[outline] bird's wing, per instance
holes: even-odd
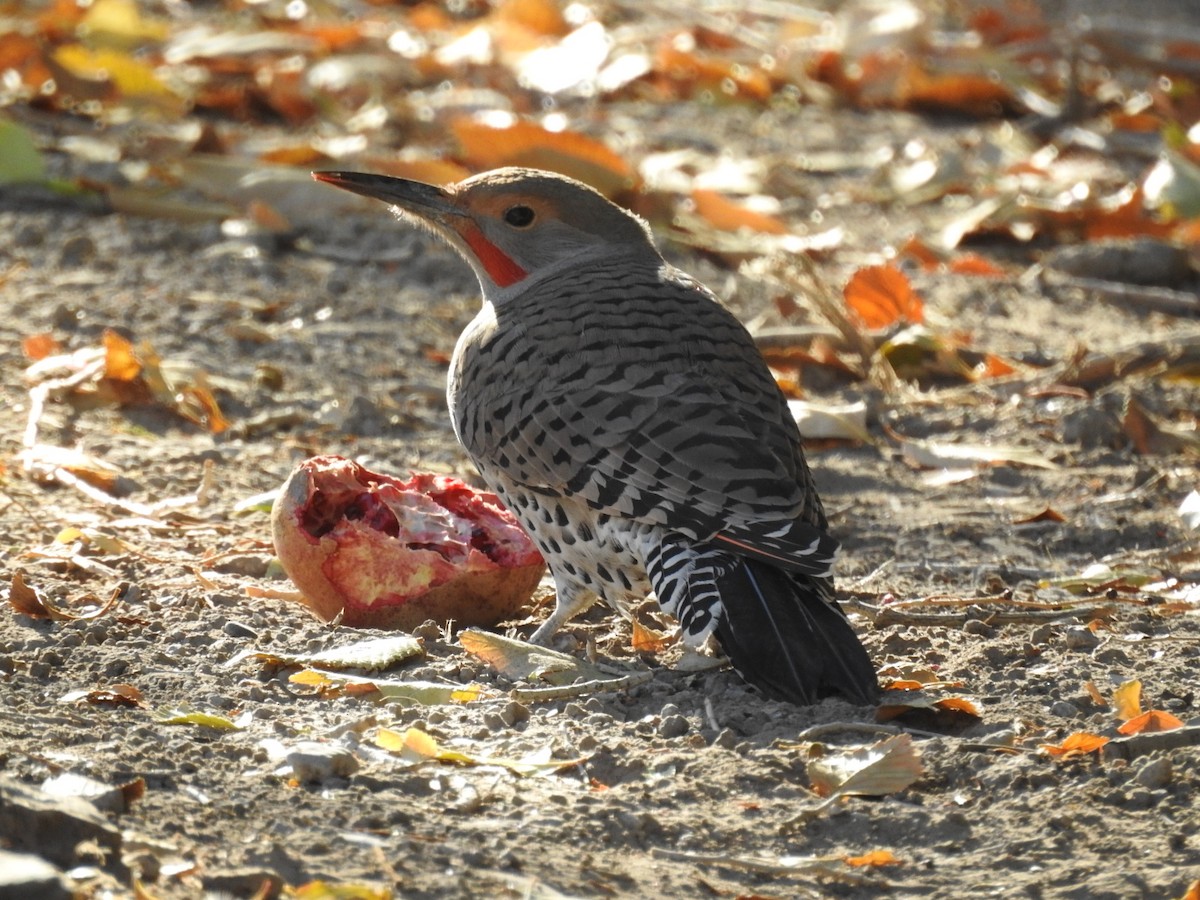
[[[760,557],[816,575],[827,574],[837,545],[813,511],[814,497],[794,427],[780,417],[779,398],[765,404],[746,402],[745,384],[729,387],[742,395],[732,399],[715,386],[725,382],[685,367],[663,375],[659,367],[640,368],[614,357],[606,365],[594,363],[587,379],[544,376],[536,392],[517,392],[530,398],[525,408],[503,418],[510,427],[497,429],[468,448],[484,468],[498,468],[506,478],[537,492],[579,497],[599,512],[682,531],[698,539],[725,542],[734,552]]]

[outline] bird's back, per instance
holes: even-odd
[[[662,263],[634,261],[563,270],[537,281],[497,308],[487,307],[458,342],[451,377],[451,405],[459,437],[485,476],[510,480],[536,490],[576,495],[634,518],[694,530],[715,529],[722,514],[800,518],[824,528],[824,520],[787,406],[746,329],[699,284]],[[684,497],[698,510],[675,512],[676,497]]]

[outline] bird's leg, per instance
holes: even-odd
[[[556,606],[550,617],[538,628],[530,639],[531,643],[547,646],[550,640],[565,623],[591,606],[597,599],[595,593],[574,583],[566,583],[556,576]]]

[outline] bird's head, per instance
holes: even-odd
[[[545,171],[523,168],[500,168],[442,187],[388,176],[348,172],[314,172],[314,179],[390,204],[400,216],[428,227],[452,244],[475,269],[487,299],[538,273],[594,254],[647,253],[657,256],[648,228],[639,218],[614,204],[592,188],[576,180]]]

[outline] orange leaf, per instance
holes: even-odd
[[[1109,738],[1084,732],[1076,732],[1067,737],[1061,744],[1057,745],[1042,744],[1040,748],[1054,756],[1076,755],[1096,751],[1108,743]]]
[[[923,301],[913,290],[907,277],[894,265],[889,264],[863,268],[854,273],[844,289],[846,306],[855,313],[869,329],[882,329],[900,321],[916,324],[924,321]]]
[[[940,255],[918,237],[912,236],[906,242],[900,251],[904,255],[916,260],[924,271],[935,271],[939,269],[943,261]]]
[[[960,697],[947,697],[937,701],[935,706],[941,709],[962,713],[968,716],[980,718],[980,713],[978,707],[968,699]]]
[[[1015,520],[1013,524],[1025,524],[1041,522],[1065,522],[1066,520],[1064,516],[1049,506],[1046,506],[1042,511],[1030,516]]]
[[[1191,884],[1185,894],[1180,897],[1179,900],[1200,900],[1200,878]]]
[[[666,89],[676,97],[687,97],[706,91],[715,97],[744,98],[765,101],[770,98],[772,90],[771,80],[767,73],[757,67],[740,64],[723,56],[696,51],[697,35],[687,31],[665,35],[655,48],[652,70],[666,82]]]
[[[632,645],[635,651],[656,654],[661,652],[668,646],[664,636],[634,620],[632,624]]]
[[[949,271],[956,274],[971,275],[983,277],[1003,277],[1007,274],[1004,269],[991,261],[975,253],[964,253],[951,260],[948,266]]]
[[[512,165],[546,169],[584,181],[609,197],[633,187],[637,178],[634,171],[627,162],[601,142],[576,132],[566,131],[553,132],[529,122],[517,122],[508,127],[494,127],[469,118],[460,118],[451,122],[450,127],[462,150],[463,158],[481,170]]]
[[[853,867],[894,865],[903,864],[890,850],[874,850],[861,855],[843,857],[843,862]]]
[[[772,234],[786,234],[789,229],[783,221],[771,215],[755,211],[712,190],[694,189],[691,197],[697,213],[718,229],[726,231],[736,231],[743,228],[758,232]]]
[[[1100,693],[1093,681],[1090,680],[1085,683],[1084,687],[1090,698],[1097,706],[1105,707],[1109,705]]]
[[[564,18],[559,4],[553,0],[507,0],[496,9],[494,15],[498,20],[521,26],[537,34],[547,36],[563,36],[571,29]]]
[[[39,333],[24,337],[21,343],[23,352],[28,360],[37,361],[57,353],[61,352],[61,345],[50,333]]]
[[[1123,721],[1133,719],[1141,714],[1140,695],[1142,686],[1140,680],[1131,680],[1121,685],[1114,691],[1113,700],[1116,717]]]
[[[998,116],[1015,105],[1011,90],[999,80],[985,75],[969,73],[928,73],[922,70],[918,63],[912,63],[904,73],[896,89],[897,104],[902,107],[940,111],[949,111],[981,116]]]
[[[1179,719],[1168,712],[1161,710],[1150,710],[1126,721],[1117,728],[1118,732],[1125,735],[1154,732],[1168,731],[1183,727],[1184,723]]]
[[[131,343],[116,332],[110,329],[106,329],[103,334],[103,342],[106,354],[105,361],[105,377],[120,382],[130,382],[137,378],[142,370],[142,365],[135,354]]]

